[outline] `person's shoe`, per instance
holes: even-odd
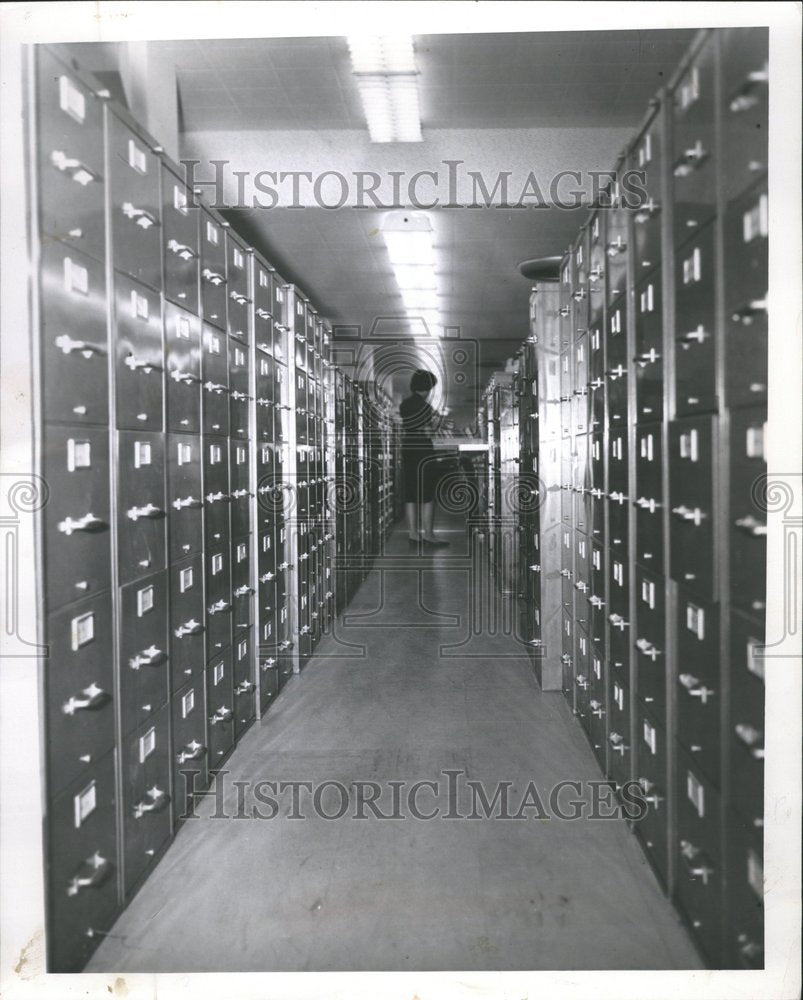
[[[421,544],[421,539],[413,539],[408,536],[408,544],[410,549],[415,549],[417,552],[420,548]]]

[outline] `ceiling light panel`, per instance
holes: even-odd
[[[422,142],[416,66],[411,36],[352,36],[347,39],[352,63],[352,71],[356,78],[370,137],[372,142]]]

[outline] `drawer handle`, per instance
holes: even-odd
[[[734,728],[737,737],[750,751],[752,756],[756,759],[764,760],[763,732],[748,724],[742,723],[737,723]]]
[[[83,186],[85,186],[94,181],[100,180],[100,176],[94,172],[78,159],[68,157],[62,150],[53,150],[50,157],[52,165],[62,172],[70,174],[72,179]]]
[[[702,141],[698,139],[693,147],[686,149],[676,161],[674,165],[673,172],[675,177],[684,177],[688,176],[698,169],[709,158],[709,151],[704,148]]]
[[[661,504],[653,498],[640,497],[636,500],[636,504],[643,509],[648,509],[652,514],[661,507]]]
[[[733,321],[746,325],[751,325],[753,319],[760,315],[766,316],[768,312],[767,302],[765,298],[757,300],[751,300],[741,305],[734,310],[731,315]]]
[[[701,324],[695,329],[682,334],[676,337],[676,341],[686,350],[694,342],[701,344],[710,337],[710,333]]]
[[[144,209],[138,208],[130,202],[125,202],[122,206],[122,212],[126,217],[145,230],[147,230],[154,226],[158,226],[158,220],[153,214]]]
[[[82,889],[99,887],[107,880],[113,869],[112,863],[97,852],[87,859],[77,873],[72,878],[68,884],[66,892],[69,897],[76,896]]]
[[[198,257],[198,253],[191,246],[181,243],[175,239],[170,239],[167,244],[167,248],[172,252],[184,260],[190,260]]]
[[[699,508],[689,508],[684,505],[672,508],[672,513],[676,518],[688,522],[692,522],[695,526],[699,526],[707,515]]]
[[[305,625],[300,628],[299,633],[301,635],[308,634],[311,630],[309,625]]]
[[[275,666],[277,662],[275,658],[270,657],[260,662],[260,666],[263,672]]]
[[[67,715],[74,715],[77,710],[96,710],[102,708],[111,700],[111,696],[104,690],[94,683],[92,683],[79,694],[71,697],[62,707],[63,713]]]
[[[177,763],[182,764],[188,761],[200,760],[207,752],[207,747],[195,740],[193,740],[181,751],[176,754]]]
[[[701,879],[703,885],[707,885],[709,877],[714,874],[715,869],[708,864],[703,852],[689,841],[681,838],[680,843],[680,852],[687,869],[688,874],[692,877]]]
[[[231,609],[231,604],[221,599],[216,602],[207,608],[207,612],[210,617],[222,612],[229,612]]]
[[[687,691],[690,696],[700,698],[702,704],[707,704],[709,698],[715,694],[714,690],[707,687],[695,676],[688,673],[681,673],[678,678],[679,682]]]
[[[600,265],[591,268],[589,272],[589,281],[594,283],[601,279],[604,273],[604,268]]]
[[[199,508],[203,506],[203,500],[191,496],[183,498],[178,498],[172,502],[172,507],[179,511],[185,508]]]
[[[254,495],[247,490],[243,489],[239,489],[234,491],[230,495],[232,499],[241,499],[245,497],[250,497]]]
[[[292,642],[288,640],[285,640],[279,644],[278,649],[282,651],[292,647]]]
[[[622,735],[615,732],[611,732],[608,738],[613,750],[623,756],[629,747]]]
[[[178,370],[174,370],[170,373],[170,377],[177,383],[200,383],[201,380],[199,376],[191,372],[186,372]]]
[[[257,308],[255,311],[256,316],[261,319],[266,320],[270,318],[270,313],[266,310],[262,308]]]
[[[247,400],[251,399],[251,396],[237,390],[233,390],[230,394],[231,398],[238,401]]]
[[[55,338],[54,345],[58,347],[66,356],[75,351],[80,353],[84,358],[89,359],[94,355],[106,356],[106,345],[97,344],[82,340],[75,340],[65,334]]]
[[[227,387],[223,384],[217,383],[210,381],[205,382],[203,387],[208,391],[219,395],[225,391]]]
[[[620,615],[616,613],[611,613],[608,617],[610,623],[621,631],[624,631],[625,628],[629,627],[629,623]]]
[[[615,491],[608,494],[609,499],[614,502],[620,504],[624,503],[627,498],[623,492],[619,491]]]
[[[210,718],[211,725],[215,725],[221,722],[226,722],[230,720],[232,715],[232,710],[224,706],[214,712],[214,713]]]
[[[589,600],[590,603],[593,607],[600,608],[604,607],[604,601],[599,597],[595,595],[592,595]]]
[[[571,665],[571,657],[569,653],[564,653],[561,657],[561,661],[566,665]]]
[[[202,276],[206,281],[215,286],[219,286],[227,283],[225,276],[209,268],[204,268],[202,271]]]
[[[628,369],[624,367],[621,364],[611,369],[606,373],[609,378],[615,380],[627,374]]]
[[[252,690],[254,686],[252,682],[246,679],[234,689],[236,694],[243,694],[247,693]]]
[[[766,523],[760,521],[751,515],[748,515],[744,517],[736,519],[734,523],[736,527],[754,537],[762,537],[767,535],[767,527]]]
[[[604,707],[599,701],[595,700],[591,700],[589,704],[590,704],[591,714],[601,719],[604,714]]]
[[[294,568],[293,565],[288,562],[283,562],[278,564],[277,569],[284,570]]]
[[[271,580],[275,578],[275,574],[271,572],[267,572],[259,578],[259,582],[262,583],[270,582]]]
[[[575,682],[577,686],[584,690],[589,687],[589,683],[584,675],[579,675],[575,678]]]
[[[568,568],[564,568],[560,570],[560,576],[561,576],[567,579],[571,579],[571,572]]]
[[[148,519],[156,519],[164,516],[166,511],[150,502],[141,507],[132,507],[127,512],[127,517],[135,522],[141,518]]]
[[[739,113],[749,110],[757,104],[759,99],[755,92],[768,83],[768,69],[764,69],[753,71],[747,74],[742,85],[729,102],[729,110],[733,113]]]
[[[580,301],[586,297],[586,293],[585,289],[581,288],[572,293],[572,298],[576,301]]]
[[[145,815],[151,813],[158,812],[165,808],[170,800],[169,796],[166,791],[154,786],[146,791],[146,798],[134,806],[133,814],[135,819],[140,819]]]
[[[257,406],[263,406],[267,407],[273,405],[273,401],[263,397],[257,397],[256,402]]]
[[[564,317],[568,316],[570,312],[570,306],[566,305],[559,308],[558,313],[559,316]]]
[[[57,530],[69,536],[75,531],[87,532],[95,532],[103,530],[107,527],[107,523],[91,513],[86,513],[83,517],[76,519],[69,517],[57,524]]]
[[[154,644],[137,654],[129,660],[129,666],[134,670],[138,670],[143,666],[156,666],[164,662],[167,658],[166,654]]]
[[[233,591],[233,597],[241,597],[250,594],[254,593],[254,589],[248,585],[244,585],[237,588]]]
[[[737,939],[739,953],[745,961],[753,962],[757,961],[763,953],[763,949],[760,944],[749,938],[747,934],[743,932],[738,934]]]
[[[645,638],[638,638],[635,644],[638,649],[645,655],[650,657],[654,662],[658,656],[662,655],[662,652],[653,645],[650,641]]]
[[[187,635],[197,635],[204,631],[204,626],[194,619],[191,619],[178,627],[174,632],[175,637],[180,639]]]
[[[251,300],[246,296],[233,290],[230,293],[230,298],[237,304],[242,306],[248,304]]]
[[[327,591],[324,595],[326,599],[331,599],[334,595],[332,591]]]
[[[583,593],[585,593],[589,588],[585,582],[581,581],[577,581],[574,585],[575,589]]]
[[[644,794],[642,797],[645,802],[653,806],[654,809],[657,813],[660,802],[665,801],[665,797],[654,792],[651,794]],[[646,783],[646,779],[641,779],[639,780]]]
[[[211,504],[222,501],[224,502],[230,500],[229,495],[219,491],[218,492],[212,493],[207,494],[205,498],[208,503]]]
[[[138,358],[130,353],[124,360],[125,365],[132,371],[141,371],[145,374],[149,374],[154,371],[159,372],[163,370],[162,366],[146,358]]]
[[[653,348],[652,348],[647,352],[641,353],[635,356],[632,361],[642,368],[649,364],[655,363],[661,359],[662,355]]]
[[[606,253],[610,258],[614,258],[625,252],[627,249],[627,242],[620,236],[618,236],[615,241],[608,242],[606,246]],[[649,204],[653,203],[651,198]]]
[[[651,196],[634,215],[634,221],[638,224],[645,224],[661,212],[661,206]]]

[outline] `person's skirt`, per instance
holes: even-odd
[[[434,449],[405,447],[402,451],[402,480],[403,502],[408,503],[426,503],[434,500],[439,474],[439,466]]]

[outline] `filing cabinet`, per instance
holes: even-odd
[[[728,967],[747,969],[760,969],[764,967],[764,912],[763,828],[745,820],[738,816],[732,816],[728,824],[729,836],[729,855],[728,859],[729,891],[732,904],[728,910],[727,947]]]
[[[202,425],[204,433],[227,437],[229,430],[229,409],[230,401],[228,387],[227,354],[225,334],[204,323],[203,332],[202,375],[203,381],[202,407],[203,421]]]
[[[209,749],[208,764],[209,770],[213,772],[217,770],[231,751],[234,741],[234,694],[231,658],[230,652],[211,659],[207,668],[207,744]]]
[[[123,733],[130,733],[152,715],[166,702],[168,695],[169,660],[167,607],[168,593],[167,573],[162,572],[120,588],[119,679],[120,704]]]
[[[731,773],[740,775],[738,785],[732,788],[732,807],[747,824],[757,825],[763,821],[764,784],[765,693],[764,622],[733,611],[730,616],[730,709],[729,713]]]
[[[636,412],[638,422],[654,422],[662,419],[664,390],[663,367],[663,322],[660,272],[654,272],[643,279],[635,289],[636,318],[635,326],[636,353],[633,359],[636,382]]]
[[[42,408],[44,420],[78,424],[109,424],[108,363],[109,344],[106,326],[106,283],[103,263],[73,248],[49,241],[42,247],[40,266]]]
[[[677,824],[676,854],[677,872],[675,887],[675,899],[686,917],[695,938],[709,961],[716,963],[722,951],[722,861],[719,844],[721,822],[719,793],[681,750],[678,755]]]
[[[625,783],[632,780],[632,749],[630,695],[629,687],[621,676],[612,674],[609,680],[610,686],[608,705],[608,717],[609,775],[615,783],[618,789]]]
[[[200,554],[170,565],[170,668],[173,692],[202,675],[205,659],[205,613],[203,583],[203,561]]]
[[[255,587],[252,579],[251,568],[250,548],[251,542],[250,535],[238,539],[232,543],[232,620],[234,632],[250,627],[253,623],[253,596],[255,592]]]
[[[718,609],[714,606],[697,604],[681,592],[679,596],[677,620],[678,671],[676,688],[677,696],[677,726],[678,738],[696,764],[716,786],[720,784],[720,744],[722,700],[722,682],[719,669],[718,646]]]
[[[672,158],[674,221],[674,241],[676,246],[684,242],[690,234],[699,230],[712,218],[716,209],[715,127],[714,123],[716,103],[715,86],[715,65],[717,40],[711,36],[702,45],[674,89],[673,102],[673,141]]]
[[[110,109],[107,113],[108,145],[108,160],[110,172],[112,251],[114,269],[154,289],[161,289],[161,234],[159,175],[160,161],[152,150],[151,143],[141,131],[133,129]]]
[[[731,410],[729,479],[730,483],[730,590],[733,607],[755,615],[763,615],[766,605],[766,540],[767,526],[766,493],[767,489],[765,453],[766,407],[752,407],[741,410]]]
[[[237,738],[247,729],[253,720],[255,712],[254,648],[251,630],[246,630],[235,635],[233,646],[233,662],[234,704],[234,731]]]
[[[203,207],[200,211],[200,247],[201,251],[200,270],[201,300],[204,322],[214,326],[221,330],[226,330],[227,281],[226,270],[226,257],[223,225]]]
[[[50,787],[54,794],[91,772],[95,764],[114,748],[114,710],[113,643],[111,597],[109,591],[86,599],[50,616],[47,625],[47,641],[50,653],[46,670],[48,744],[47,753]]]
[[[232,595],[230,559],[228,543],[224,540],[219,547],[208,547],[205,558],[206,567],[206,582],[205,597],[206,607],[206,635],[208,656],[213,656],[229,646],[231,639]]]
[[[201,429],[200,415],[201,401],[201,359],[200,322],[197,317],[167,301],[165,305],[164,321],[165,327],[165,344],[164,361],[166,372],[165,384],[166,402],[166,425],[168,432],[199,434]]]
[[[171,560],[180,560],[193,553],[200,551],[203,540],[202,524],[203,520],[204,494],[202,480],[202,442],[200,437],[193,435],[167,434],[166,438],[167,456],[167,504]]]
[[[716,453],[717,424],[716,418],[700,417],[675,421],[669,424],[670,512],[670,537],[672,548],[672,575],[681,584],[708,600],[714,598],[713,481],[713,457]]]
[[[199,210],[192,193],[177,174],[163,164],[162,169],[162,233],[164,268],[164,295],[169,302],[175,303],[192,314],[198,313],[199,250]],[[166,316],[170,312],[166,306]]]
[[[125,896],[130,895],[159,855],[171,834],[170,794],[171,766],[168,733],[170,706],[166,704],[158,713],[124,739],[122,750],[123,760],[123,831]]]
[[[203,668],[198,677],[175,692],[171,700],[172,726],[172,781],[174,804],[174,822],[178,824],[193,814],[195,793],[203,791],[208,786],[205,703],[204,674]]]
[[[678,415],[702,412],[712,412],[718,409],[715,381],[715,289],[714,231],[713,225],[708,225],[677,250],[675,268],[676,333],[675,338],[675,410]]]
[[[88,767],[86,772],[51,801],[48,815],[49,857],[48,876],[50,912],[49,959],[51,968],[63,971],[80,969],[96,946],[94,935],[108,933],[118,914],[117,887],[118,860],[116,842],[116,823],[115,752],[111,751]]]
[[[117,543],[118,555],[118,580],[122,584],[164,568],[166,553],[166,511],[164,437],[161,433],[122,430],[117,433],[118,449]]]
[[[728,349],[725,360],[726,397],[729,406],[754,405],[766,399],[768,354],[767,335],[768,242],[768,202],[766,180],[750,189],[727,210],[724,221],[726,245],[732,249],[726,272],[725,307],[725,324]]]
[[[630,382],[629,372],[623,365],[618,364],[609,371],[607,380],[608,420],[610,426],[623,427],[628,423],[628,397]]]
[[[249,253],[244,243],[237,239],[231,231],[227,229],[226,236],[227,272],[228,278],[227,327],[229,335],[246,343],[249,339],[249,307],[251,300],[248,277],[249,271]]]
[[[763,27],[751,28],[725,28],[722,33],[722,103],[720,111],[723,135],[723,165],[725,198],[730,201],[768,171],[768,93],[769,85],[768,58],[768,29]]]
[[[278,661],[276,656],[266,655],[259,658],[260,683],[260,708],[263,714],[279,694],[279,680]]]
[[[636,744],[635,763],[636,779],[639,783],[646,810],[642,818],[634,824],[634,828],[663,884],[668,881],[668,831],[667,814],[669,798],[667,786],[667,737],[664,725],[653,713],[640,708],[636,717]]]
[[[664,169],[662,131],[662,115],[657,113],[633,145],[630,160],[630,169],[635,172],[638,181],[636,193],[628,192],[627,197],[633,208],[633,232],[634,236],[633,255],[637,282],[644,276],[659,265],[661,258],[661,212],[663,200],[662,177]]]
[[[53,610],[65,604],[102,591],[111,586],[110,508],[108,463],[109,457],[108,430],[88,427],[50,427],[44,444],[41,468],[50,493],[43,515],[45,579],[45,601],[48,609]]]
[[[603,196],[603,207],[605,207],[605,250],[607,257],[607,299],[609,304],[613,303],[626,288],[630,237],[628,222],[629,213],[624,203],[624,197],[619,180],[626,164],[619,162],[615,169],[615,179]]]
[[[225,437],[204,436],[203,464],[204,516],[204,535],[207,546],[220,546],[229,535],[229,509],[231,502],[229,480],[229,467],[228,442]]]
[[[252,444],[248,441],[232,440],[230,447],[230,500],[231,534],[235,537],[250,533],[251,528],[251,514],[254,495],[250,480],[250,451]]]
[[[116,422],[118,427],[133,430],[161,430],[163,423],[163,386],[164,358],[160,298],[157,292],[133,281],[125,275],[115,274],[116,364]]]

